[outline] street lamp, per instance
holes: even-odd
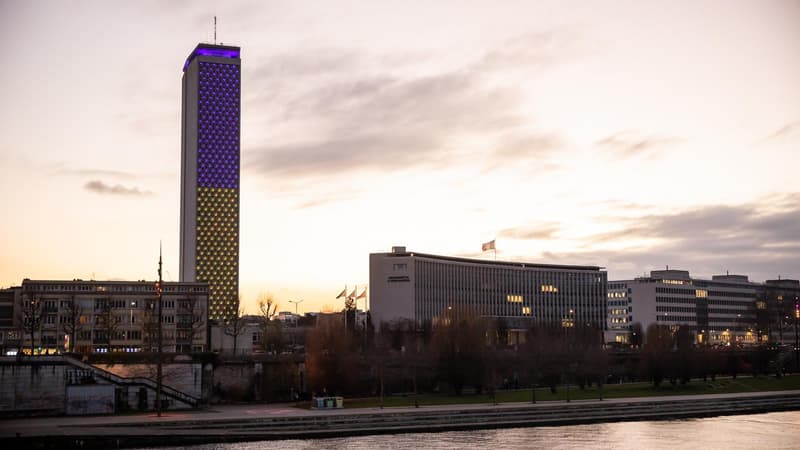
[[[293,300],[295,301],[289,300],[290,303],[294,303],[296,308],[296,313],[294,322],[294,326],[297,327],[298,325],[299,314],[298,311],[298,305],[304,301],[304,299],[299,299],[301,300]]]
[[[298,313],[298,304],[303,302],[304,300],[305,299],[301,299],[299,300],[289,300],[290,303],[294,303],[296,307],[296,316]]]

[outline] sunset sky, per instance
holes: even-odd
[[[800,1],[617,1],[225,2],[5,1],[0,2],[0,37],[5,44],[0,81],[0,183],[2,195],[0,286],[18,285],[22,279],[155,279],[159,242],[163,240],[166,280],[178,280],[181,68],[196,43],[213,41],[213,16],[218,16],[218,41],[242,47],[241,291],[249,313],[259,293],[274,293],[284,310],[295,310],[289,300],[304,299],[300,312],[341,306],[337,292],[368,281],[368,254],[400,245],[417,252],[492,258],[480,253],[481,243],[497,238],[497,259],[606,266],[610,279],[628,278],[668,265],[704,278],[727,271],[749,275],[754,280],[800,277]]]

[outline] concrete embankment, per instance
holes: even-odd
[[[725,415],[800,410],[800,391],[786,391],[771,393],[729,394],[570,402],[548,402],[533,404],[474,405],[454,405],[418,408],[403,408],[309,412],[285,407],[281,409],[263,409],[264,413],[254,414],[194,413],[154,420],[153,416],[116,418],[112,421],[92,420],[76,423],[45,427],[36,435],[9,436],[9,428],[1,436],[0,443],[15,448],[100,448],[179,445],[285,439],[303,439],[390,433],[431,432],[493,428],[547,426],[618,421],[658,420]]]

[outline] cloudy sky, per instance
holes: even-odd
[[[0,286],[18,285],[22,279],[154,279],[160,239],[164,242],[166,278],[177,280],[179,226],[180,90],[183,60],[198,42],[213,40],[213,15],[218,15],[218,41],[242,47],[241,287],[249,311],[260,292],[272,292],[287,310],[291,300],[303,299],[300,311],[340,305],[334,298],[341,289],[368,281],[368,254],[401,245],[418,252],[493,258],[480,252],[480,243],[497,238],[498,259],[601,265],[612,279],[629,278],[666,265],[703,277],[727,271],[748,274],[754,281],[800,274],[800,1],[551,2],[537,1],[138,2],[36,1],[0,1],[0,37],[5,44],[0,83],[0,187],[2,194]]]

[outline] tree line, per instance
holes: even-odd
[[[783,360],[777,347],[766,345],[745,349],[697,346],[691,331],[687,328],[653,325],[649,327],[639,348],[606,348],[603,344],[603,331],[589,324],[575,323],[565,327],[560,324],[534,326],[524,330],[509,330],[503,319],[481,317],[466,311],[450,310],[433,325],[419,327],[412,320],[380,324],[376,333],[370,322],[367,327],[346,328],[344,319],[319,322],[307,335],[305,353],[306,369],[310,390],[317,395],[322,393],[352,396],[444,392],[460,395],[469,392],[490,394],[497,389],[527,389],[533,386],[547,386],[554,392],[563,386],[570,385],[582,389],[592,385],[600,387],[609,382],[650,381],[656,388],[667,382],[673,385],[724,375],[732,376],[747,373],[755,376],[773,374],[780,376],[787,368],[792,369],[790,359]]]

